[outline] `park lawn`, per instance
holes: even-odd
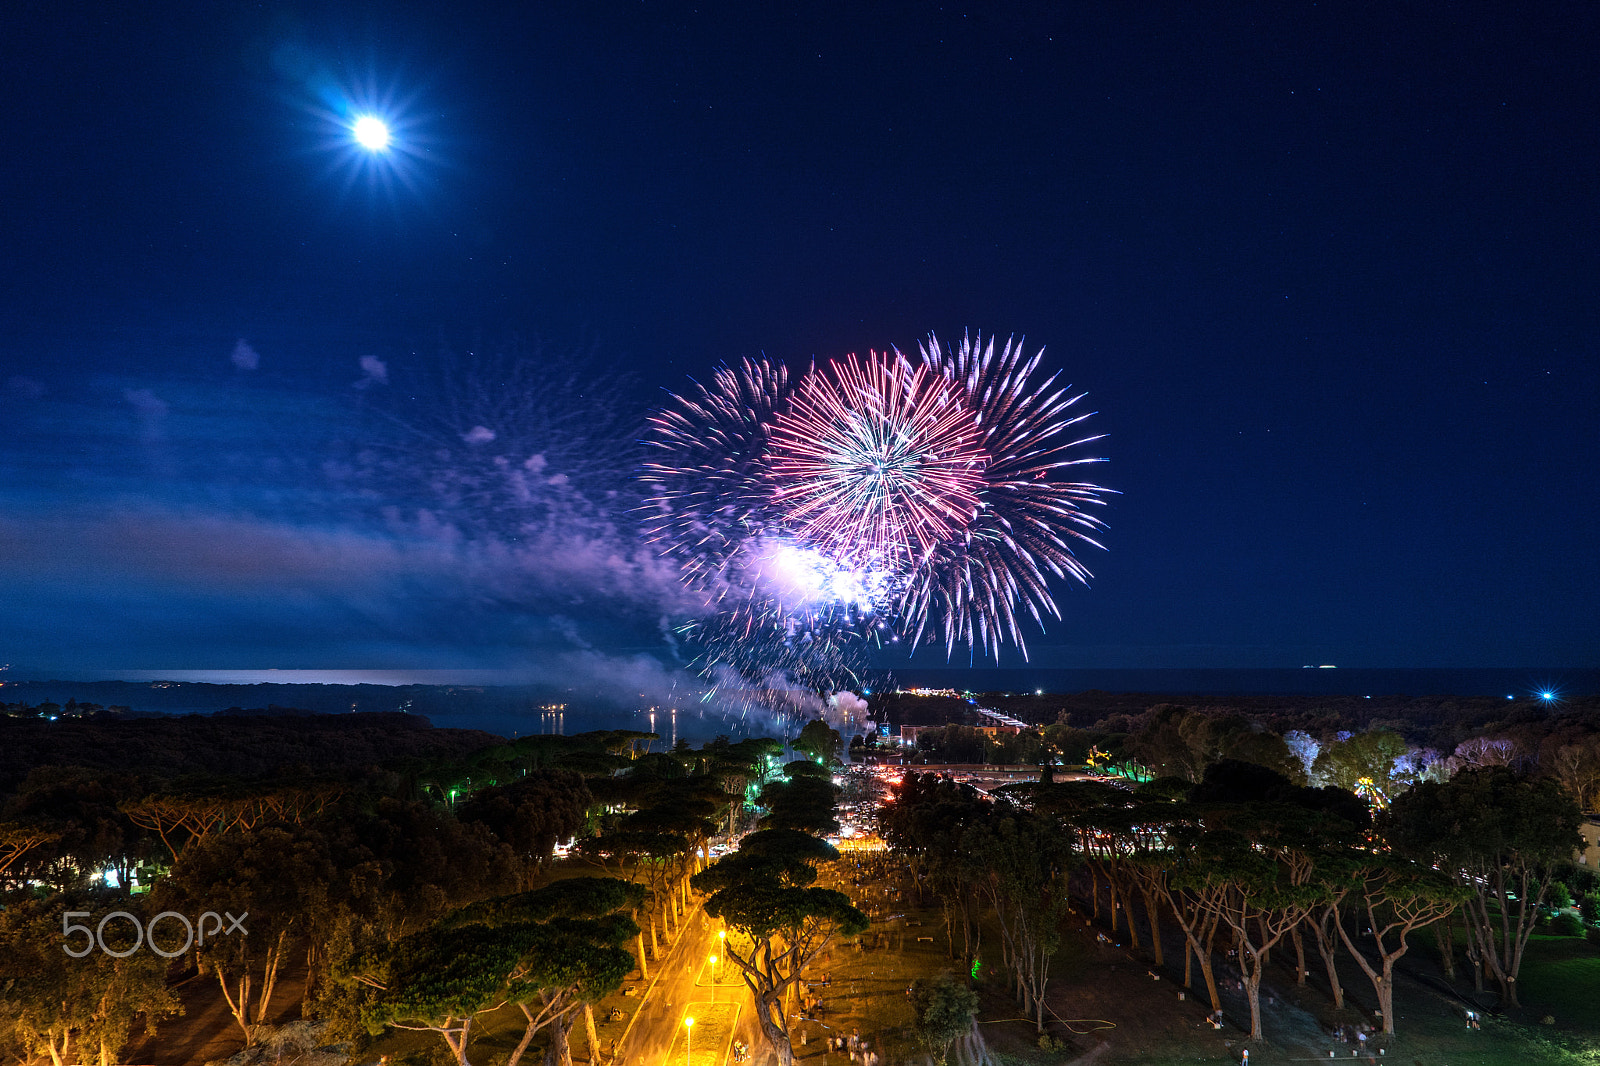
[[[1581,937],[1558,936],[1535,932],[1529,939],[1519,975],[1520,1016],[1527,1020],[1537,1021],[1547,1014],[1554,1017],[1559,1028],[1600,1038],[1600,947]],[[1413,935],[1410,957],[1426,958],[1430,965],[1438,966],[1440,958],[1433,929]],[[1458,927],[1453,931],[1459,977],[1456,983],[1458,989],[1469,989],[1471,980],[1465,955],[1466,932]],[[1486,981],[1486,988],[1494,990],[1494,983]]]
[[[695,1020],[693,1026],[680,1025],[666,1061],[672,1066],[721,1066],[728,1053],[728,1045],[733,1044],[733,1029],[739,1022],[739,1003],[715,1004],[708,999],[697,999],[683,1007],[683,1018]]]
[[[1520,996],[1526,1008],[1536,1014],[1554,1016],[1558,1028],[1579,1030],[1590,1035],[1600,1036],[1600,947],[1579,937],[1545,935],[1536,933],[1530,939],[1519,977]]]
[[[906,992],[912,981],[933,979],[959,965],[947,958],[943,920],[938,907],[919,908],[908,903],[864,898],[883,886],[882,881],[858,888],[848,881],[854,868],[848,852],[843,860],[822,866],[823,885],[845,891],[870,913],[876,911],[878,918],[862,936],[836,939],[807,973],[807,981],[819,982],[825,973],[831,975],[831,985],[813,984],[812,994],[822,999],[823,1013],[813,1021],[791,1017],[791,1038],[796,1058],[809,1066],[849,1066],[846,1053],[827,1054],[826,1037],[857,1031],[879,1055],[884,1065],[921,1062],[924,1051],[912,1035],[912,1012]],[[799,1043],[804,1032],[807,1044]]]
[[[693,1026],[681,1025],[665,1063],[671,1066],[722,1066],[727,1057],[741,1005],[736,1002],[713,1002],[709,1000],[696,1000],[686,1005],[683,1012],[686,1019],[693,1018]]]
[[[899,923],[877,923],[864,936],[866,942],[877,946],[856,950],[856,938],[843,938],[831,944],[820,961],[808,970],[807,979],[813,982],[811,993],[822,1001],[822,1014],[814,1020],[790,1019],[790,1035],[796,1057],[821,1066],[841,1066],[850,1060],[842,1053],[826,1054],[826,1040],[829,1035],[848,1035],[856,1030],[885,1063],[906,1063],[921,1052],[911,1033],[912,1014],[906,990],[914,980],[932,978],[952,966],[944,956],[942,929],[933,943],[916,939],[929,934],[927,924],[912,926],[903,933],[896,928]],[[907,915],[913,921],[938,921],[937,912],[927,914],[912,910]],[[831,976],[831,983],[825,987],[818,983],[825,972]],[[803,1032],[807,1043],[800,1043]]]
[[[735,964],[730,964],[720,957],[714,965],[709,957],[701,963],[696,980],[696,986],[709,989],[735,989],[743,993],[747,988],[742,970]],[[747,947],[742,942],[744,938],[735,936],[734,941],[741,951],[748,951]]]

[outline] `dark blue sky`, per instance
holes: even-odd
[[[1592,5],[1306,3],[1160,4],[173,4],[161,6],[23,3],[0,15],[0,249],[0,658],[31,674],[149,669],[494,667],[650,674],[676,601],[648,558],[588,513],[551,543],[514,542],[471,503],[408,490],[385,455],[449,422],[439,351],[458,367],[515,343],[621,389],[554,393],[531,407],[633,426],[661,389],[759,351],[794,362],[972,330],[1023,334],[1089,396],[1110,462],[1095,472],[1115,497],[1093,587],[1060,589],[1065,619],[1031,638],[1035,664],[1070,666],[1589,666],[1600,651],[1600,303],[1599,11]],[[359,105],[390,116],[402,148],[381,168],[356,157],[337,123]]]

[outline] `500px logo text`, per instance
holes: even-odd
[[[198,942],[196,936],[196,925],[185,916],[175,911],[163,911],[142,924],[133,913],[118,910],[106,914],[93,929],[88,925],[72,923],[72,918],[91,917],[91,912],[64,912],[62,917],[63,927],[63,949],[70,957],[79,958],[87,956],[98,946],[103,953],[116,958],[125,958],[135,953],[148,939],[150,950],[163,957],[173,958],[185,953],[194,945],[204,946],[209,935],[214,941],[219,933],[224,936],[230,935],[236,930],[242,935],[249,935],[242,923],[249,916],[248,912],[236,918],[228,911],[220,915],[213,911],[204,912],[198,920]],[[132,946],[122,950],[114,950],[106,945],[105,934],[106,926],[114,919],[123,919],[131,926],[135,937]],[[155,936],[156,926],[164,920],[180,922],[187,937],[178,950],[166,950],[157,944]],[[74,950],[69,938],[81,933],[86,939],[81,950]]]

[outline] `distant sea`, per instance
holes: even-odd
[[[1428,696],[1511,696],[1522,699],[1548,691],[1560,698],[1600,696],[1600,668],[1426,668],[1404,669],[1314,668],[1298,669],[959,669],[939,668],[896,671],[895,678],[900,687],[935,687],[979,692],[992,691],[1066,693],[1089,691],[1222,695],[1235,694],[1273,695]]]

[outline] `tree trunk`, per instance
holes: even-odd
[[[1044,1015],[1046,1002],[1046,992],[1049,976],[1050,955],[1042,944],[1033,944],[1030,951],[1031,963],[1029,972],[1028,995],[1031,1001],[1035,1017],[1037,1034],[1045,1033]]]
[[[964,896],[961,905],[961,915],[964,938],[966,970],[970,973],[973,961],[978,957],[981,947],[982,926],[972,917],[973,902],[970,896]]]
[[[642,930],[637,936],[637,963],[639,968],[641,980],[648,980],[648,974],[644,941]]]
[[[1480,993],[1484,992],[1483,981],[1484,967],[1481,956],[1476,943],[1476,931],[1473,923],[1469,920],[1464,923],[1466,938],[1465,954],[1467,962],[1473,973],[1475,992]]]
[[[537,1030],[530,1024],[525,1029],[523,1036],[519,1042],[509,1055],[506,1066],[518,1066],[524,1053],[530,1045]],[[527,1014],[526,1008],[523,1014]]]
[[[1130,941],[1131,948],[1135,951],[1142,951],[1141,941],[1136,926],[1133,903],[1134,897],[1134,892],[1131,888],[1123,887],[1119,894],[1120,905]]]
[[[1197,949],[1196,953],[1213,1011],[1221,1010],[1220,996],[1215,977],[1214,966],[1214,940],[1217,928],[1214,923],[1209,932],[1203,951]]]
[[[550,1042],[545,1052],[544,1066],[572,1066],[569,1039],[569,1032],[574,1019],[570,1013],[556,1019],[547,1026],[550,1034]]]
[[[441,1030],[441,1034],[451,1052],[456,1056],[457,1066],[471,1066],[466,1057],[466,1049],[469,1041],[472,1018],[468,1015],[458,1029],[452,1028]],[[445,1023],[448,1028],[454,1018],[447,1018]]]
[[[1160,968],[1164,966],[1164,957],[1160,929],[1160,919],[1154,893],[1147,891],[1141,891],[1150,928],[1151,947],[1156,967]]]
[[[1318,951],[1323,960],[1335,1009],[1343,1009],[1344,995],[1336,967],[1336,945],[1330,924],[1337,923],[1337,904],[1330,904],[1322,911],[1313,927],[1316,934]]]
[[[1307,977],[1307,971],[1303,941],[1300,931],[1300,927],[1296,925],[1290,932],[1291,940],[1296,955],[1296,980],[1297,986],[1305,986]]]
[[[249,1010],[251,986],[251,976],[246,972],[240,976],[236,995],[230,990],[227,976],[221,968],[217,967],[215,972],[225,998],[236,1021],[240,1025],[248,1044],[251,1038],[252,1031],[249,1021]]]
[[[775,995],[767,994],[758,999],[755,1012],[758,1023],[764,1035],[772,1047],[777,1058],[777,1066],[793,1066],[793,1052],[782,1009],[781,994]]]
[[[1268,955],[1267,950],[1263,949],[1258,952],[1255,948],[1241,938],[1241,949],[1239,953],[1239,962],[1250,1010],[1251,1027],[1250,1038],[1254,1040],[1263,1040],[1260,1004],[1260,983],[1267,963]]]
[[[1259,995],[1260,971],[1253,967],[1247,969],[1241,965],[1244,987],[1246,992],[1250,1019],[1250,1039],[1257,1040],[1263,1039]],[[1243,964],[1243,954],[1240,959]]]
[[[1383,959],[1382,978],[1375,984],[1379,1005],[1383,1020],[1383,1032],[1391,1037],[1394,1033],[1393,993],[1393,960],[1387,956]]]
[[[1212,958],[1215,934],[1220,922],[1216,916],[1195,906],[1193,916],[1186,917],[1182,910],[1183,894],[1166,890],[1164,894],[1185,937],[1185,986],[1191,988],[1192,974],[1190,967],[1190,957],[1199,962],[1213,1012],[1221,1009],[1220,999],[1215,980]]]
[[[268,951],[263,979],[263,984],[256,1011],[256,1025],[266,1024],[272,996],[281,967],[283,954],[287,947],[288,930],[282,930],[279,935],[276,944]]]
[[[318,985],[318,975],[321,968],[318,964],[320,952],[317,940],[313,937],[307,948],[306,959],[308,977],[302,994],[301,1007],[301,1018],[309,1018],[311,1014],[311,1005],[313,997]]]
[[[599,1066],[600,1060],[600,1046],[595,1024],[592,1004],[586,1001],[583,1006],[586,1034],[588,1045],[588,1060],[591,1066]]]
[[[1373,937],[1381,963],[1381,969],[1376,969],[1359,950],[1341,926],[1341,936],[1355,961],[1368,976],[1374,987],[1383,1021],[1383,1032],[1388,1035],[1394,1034],[1393,1002],[1393,966],[1395,961],[1405,953],[1405,933],[1401,932],[1399,949],[1392,953],[1388,950],[1379,934],[1380,930],[1373,908],[1370,904],[1367,909],[1368,920],[1372,922]]]
[[[1456,978],[1455,957],[1451,915],[1446,915],[1440,922],[1435,924],[1434,928],[1445,976],[1448,980],[1452,981]]]

